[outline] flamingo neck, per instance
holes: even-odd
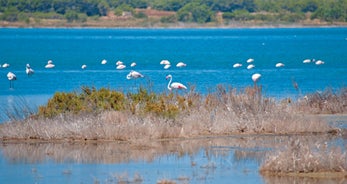
[[[171,76],[167,87],[170,91],[172,90],[171,86],[170,86],[172,81],[172,77]]]

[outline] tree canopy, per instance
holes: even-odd
[[[273,21],[271,20],[296,21],[306,18],[304,15],[309,13],[311,19],[318,19],[326,21],[334,21],[347,22],[347,0],[164,0],[72,0],[0,0],[0,20],[11,21],[21,21],[30,17],[47,16],[44,18],[64,18],[71,21],[94,16],[98,17],[107,15],[111,11],[128,11],[133,13],[136,8],[143,9],[151,8],[157,10],[172,11],[176,12],[175,17],[170,17],[162,20],[203,23],[216,21],[216,13],[222,13],[224,19],[237,20],[247,20],[252,19]]]

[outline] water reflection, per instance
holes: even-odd
[[[318,178],[304,177],[300,177],[282,176],[264,176],[264,179],[265,183],[270,184],[279,184],[277,183],[286,184],[291,184],[295,183],[306,184],[331,184],[342,183],[346,183],[347,181],[345,178],[334,179],[328,178]]]
[[[144,183],[155,183],[162,180],[169,180],[178,183],[227,183],[232,180],[239,181],[243,183],[255,182],[276,183],[291,183],[295,180],[282,177],[261,177],[257,171],[266,154],[274,150],[282,147],[293,139],[300,139],[301,143],[313,145],[328,142],[332,143],[342,137],[320,136],[269,136],[235,136],[158,141],[144,141],[139,143],[119,142],[77,142],[35,143],[31,142],[23,143],[1,143],[0,148],[0,168],[8,177],[14,177],[6,169],[10,167],[25,169],[32,179],[27,181],[30,183],[39,181],[53,183],[89,183],[98,181],[100,183],[116,183],[122,181]],[[300,183],[317,183],[317,180],[294,178]],[[51,181],[51,177],[60,177],[64,175],[65,180],[60,179]],[[10,178],[4,181],[12,181]]]

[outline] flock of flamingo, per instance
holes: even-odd
[[[187,87],[181,83],[177,82],[172,82],[172,75],[168,75],[167,74],[166,79],[170,79],[168,86],[167,86],[169,90],[176,89],[187,89]],[[132,70],[125,76],[128,80],[140,78],[142,78],[145,76],[140,73],[134,70]],[[10,82],[10,88],[11,90],[14,86],[13,85],[13,81],[17,80],[17,79],[16,75],[12,72],[7,72],[7,77]],[[31,68],[30,64],[26,64],[26,70],[25,70],[27,75],[30,76],[34,74],[34,70]],[[117,61],[116,64],[116,69],[121,70],[127,67],[126,66],[122,61]],[[159,64],[164,65],[164,69],[167,69],[171,67],[170,61],[166,60],[162,60]],[[48,60],[47,64],[45,66],[46,69],[51,69],[55,67],[52,60]],[[175,67],[181,68],[187,66],[186,64],[182,62],[178,62]],[[0,68],[6,68],[10,67],[10,64],[6,63],[2,64],[0,64]],[[102,66],[103,65],[107,64],[107,59],[106,61],[105,59],[101,61]],[[81,67],[83,70],[87,68],[87,64],[83,64]],[[131,67],[135,67],[136,63],[134,62],[130,64]]]
[[[170,74],[166,76],[166,80],[169,80],[167,87],[170,91],[173,89],[187,89],[187,87],[181,83],[177,82],[172,82],[172,74],[171,76]],[[140,78],[142,78],[145,76],[140,73],[134,70],[132,70],[125,76],[128,80]],[[314,63],[317,65],[321,65],[325,62],[321,60],[310,59],[307,59],[303,60],[303,64]],[[10,82],[10,88],[13,88],[13,81],[17,80],[17,79],[16,75],[12,72],[8,72],[7,77]],[[254,58],[250,58],[246,60],[247,65],[248,63],[247,69],[249,70],[255,68],[254,62]],[[162,60],[159,64],[164,65],[163,69],[168,69],[172,66],[171,65],[170,61],[166,60]],[[29,77],[30,76],[34,74],[34,70],[31,68],[30,64],[26,64],[26,73]],[[254,84],[255,86],[257,82],[261,77],[261,74],[257,73],[256,73],[252,75],[251,79],[253,80]],[[117,61],[116,64],[116,69],[121,70],[127,67],[126,66],[122,61]],[[46,69],[50,69],[55,67],[52,60],[48,60],[47,64],[45,66]],[[176,67],[180,68],[188,66],[186,64],[182,62],[177,62]],[[242,67],[242,63],[235,63],[232,68],[238,68]],[[279,62],[280,63],[276,63],[275,67],[280,68],[285,66],[283,63]],[[11,65],[7,63],[3,63],[5,64],[0,65],[0,68],[7,68]],[[103,65],[107,64],[107,60],[103,59],[101,62],[102,66]],[[87,65],[83,64],[81,67],[83,70],[87,68]],[[130,64],[131,67],[135,67],[136,63],[134,62]]]

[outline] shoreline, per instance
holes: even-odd
[[[333,23],[325,22],[316,22],[292,23],[278,22],[280,23],[260,22],[233,22],[224,24],[212,23],[201,24],[193,23],[180,23],[164,24],[153,21],[149,21],[137,22],[137,20],[133,21],[126,21],[122,22],[108,21],[103,20],[99,21],[95,20],[91,20],[86,22],[75,22],[69,23],[65,21],[59,20],[43,20],[39,22],[28,23],[22,22],[12,22],[0,21],[0,28],[24,28],[33,29],[37,28],[46,29],[265,29],[288,28],[347,28],[347,22],[331,22]]]

